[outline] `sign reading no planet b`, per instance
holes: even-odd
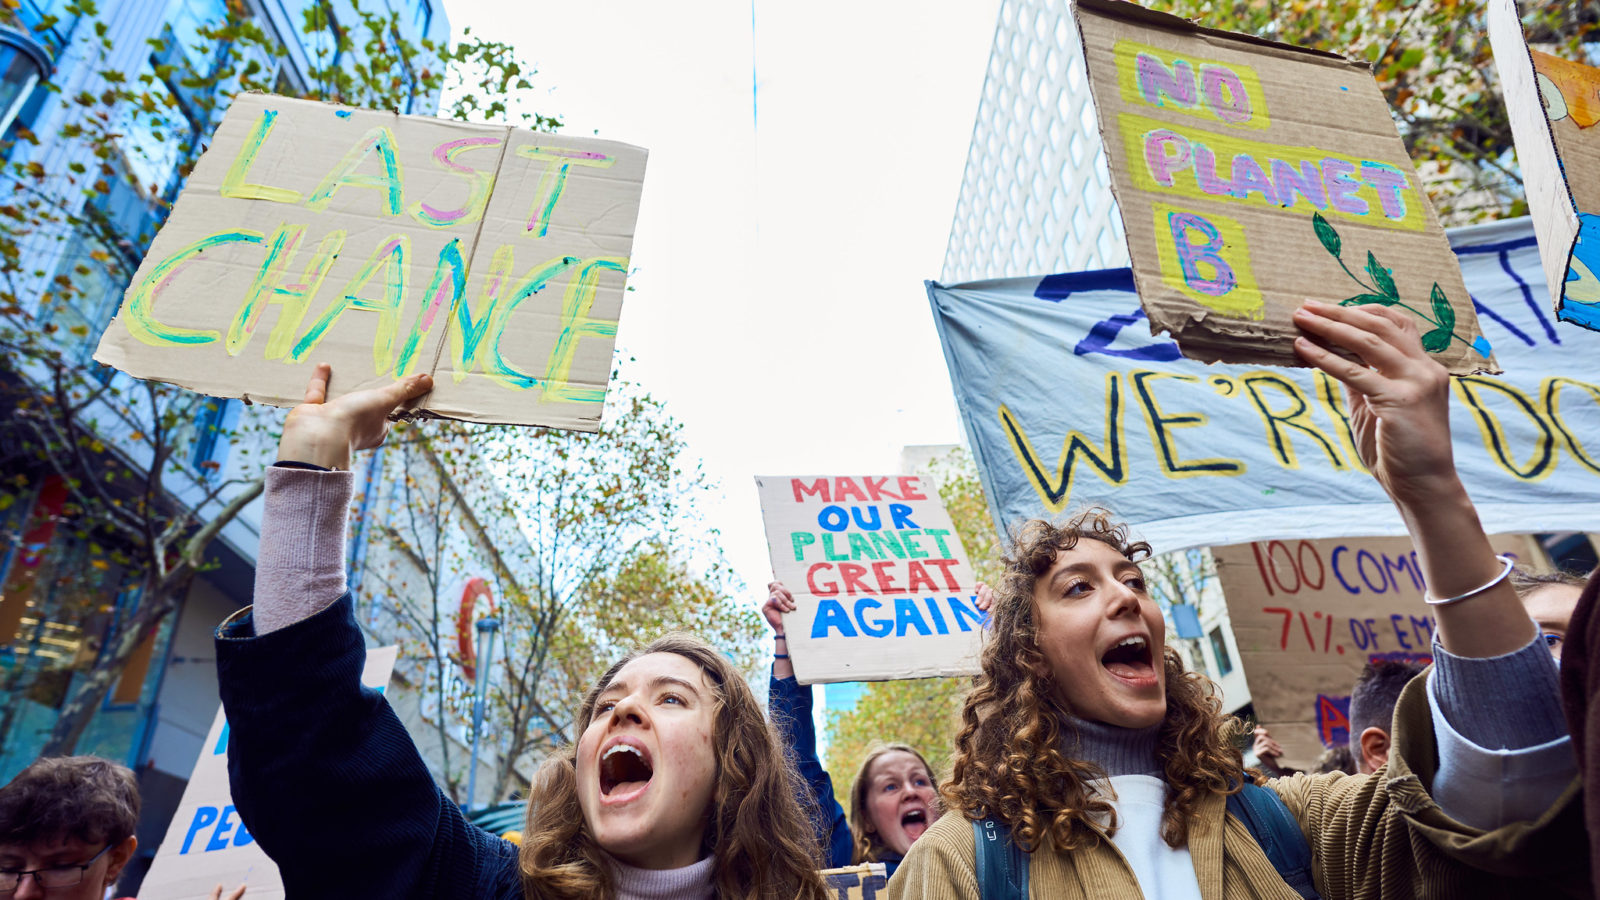
[[[333,364],[332,396],[380,386],[415,373],[432,373],[436,386],[415,411],[421,415],[596,431],[601,417],[647,155],[641,148],[610,141],[362,110],[262,94],[240,94],[234,101],[132,281],[120,311],[104,336],[94,358],[137,377],[170,382],[199,392],[288,407],[301,401],[310,371],[320,361]]]
[[[756,477],[774,574],[792,592],[798,609],[785,616],[785,632],[797,679],[802,683],[902,679],[974,674],[987,617],[976,610],[975,577],[939,495],[918,476]]]
[[[1298,366],[1291,313],[1305,300],[1394,308],[1414,318],[1426,349],[1454,374],[1499,371],[1445,237],[1371,73],[1364,63],[1213,29],[1117,0],[1076,0],[1074,5],[1113,187],[1124,223],[1135,280],[1153,330],[1171,332],[1185,356],[1201,361]]]

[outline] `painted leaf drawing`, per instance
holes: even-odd
[[[1439,353],[1446,351],[1452,340],[1459,340],[1469,345],[1474,351],[1487,358],[1489,354],[1489,344],[1481,337],[1469,342],[1455,334],[1456,314],[1438,283],[1434,282],[1430,295],[1431,311],[1425,312],[1402,301],[1392,272],[1380,264],[1372,250],[1367,253],[1365,272],[1373,283],[1369,284],[1347,266],[1341,257],[1342,241],[1335,228],[1319,213],[1313,212],[1312,221],[1314,231],[1323,247],[1331,254],[1346,274],[1363,291],[1339,302],[1343,306],[1379,305],[1404,309],[1433,327],[1422,335],[1421,342],[1426,352]]]
[[[1319,240],[1327,251],[1336,258],[1340,257],[1341,249],[1341,240],[1337,232],[1319,212],[1313,212],[1313,227]]]
[[[1374,254],[1368,251],[1366,270],[1381,293],[1398,301],[1398,293],[1391,273],[1377,261]]]

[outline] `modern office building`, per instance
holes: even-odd
[[[0,193],[12,214],[46,190],[73,221],[93,222],[130,239],[112,243],[63,228],[40,227],[25,248],[23,272],[9,271],[6,283],[22,312],[7,311],[8,321],[51,333],[63,358],[113,386],[125,376],[90,362],[94,348],[122,298],[124,273],[137,263],[184,179],[178,162],[209,139],[235,81],[219,74],[254,62],[280,91],[314,88],[316,69],[356,62],[369,44],[353,30],[363,21],[350,0],[120,0],[82,5],[64,0],[19,0],[0,5],[0,126],[6,163],[36,162],[51,173],[99,166],[104,176],[93,190],[63,187],[62,178],[27,184],[0,178]],[[31,463],[13,431],[14,409],[0,412],[0,616],[0,784],[9,779],[39,753],[66,701],[140,601],[112,554],[74,527],[63,483]],[[178,609],[147,634],[78,742],[76,750],[121,761],[138,771],[145,804],[134,881],[159,843],[219,706],[211,632],[218,622],[249,601],[258,541],[259,501],[227,525],[208,550],[216,564],[196,579]],[[241,418],[280,415],[230,401],[197,405],[171,464],[159,470],[167,501],[193,508],[209,482],[249,473],[238,444],[223,437]],[[117,84],[137,85],[159,109],[170,110],[170,127],[154,128],[132,113],[120,124],[108,155],[97,157],[82,136],[85,97],[99,98]],[[361,9],[388,17],[390,37],[414,45],[425,37],[444,44],[450,35],[441,0],[362,0]],[[109,414],[98,419],[96,443],[110,464],[138,469],[149,461],[138,434]],[[208,27],[240,14],[249,16],[281,54],[209,38]],[[336,42],[306,25],[320,19],[353,39]],[[436,110],[437,97],[416,96],[411,112]],[[73,578],[65,590],[59,572],[101,573],[98,579]],[[75,287],[70,296],[45,292],[64,278]],[[108,252],[124,255],[121,266],[108,265]]]
[[[999,16],[941,276],[945,283],[1126,266],[1127,254],[1088,86],[1082,51],[1067,0],[1002,0]]]

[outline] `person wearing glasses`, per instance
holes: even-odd
[[[92,756],[41,758],[26,768],[0,791],[0,899],[49,898],[53,900],[100,900],[134,854],[138,842],[133,834],[140,812],[140,799],[134,774],[124,766]]]

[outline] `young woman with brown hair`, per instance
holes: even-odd
[[[404,728],[381,694],[360,687],[365,645],[344,582],[345,521],[351,491],[350,454],[382,443],[389,414],[430,389],[427,375],[325,401],[329,369],[319,365],[303,403],[288,414],[277,463],[268,474],[254,605],[222,623],[217,639],[220,688],[231,728],[229,766],[234,803],[253,836],[279,866],[289,896],[307,898],[717,898],[725,900],[823,900],[816,849],[796,801],[798,782],[747,683],[714,648],[688,635],[667,636],[618,661],[587,693],[578,717],[580,739],[545,762],[534,779],[521,848],[470,826],[432,778]]]
[[[979,897],[974,822],[993,818],[1028,855],[1026,871],[1034,897],[1296,898],[1245,824],[1225,812],[1226,798],[1260,777],[1244,770],[1237,744],[1243,726],[1222,714],[1213,687],[1167,647],[1161,611],[1146,588],[1138,563],[1150,550],[1098,510],[1059,526],[1037,521],[1021,527],[995,596],[993,636],[981,656],[982,672],[966,701],[952,777],[943,788],[952,811],[914,845],[889,888],[891,897]],[[1295,323],[1318,341],[1296,340],[1302,358],[1343,382],[1350,393],[1352,427],[1364,462],[1395,503],[1417,549],[1437,616],[1434,670],[1408,687],[1397,708],[1390,762],[1372,776],[1298,775],[1268,783],[1310,845],[1312,880],[1323,898],[1504,896],[1519,888],[1534,896],[1585,889],[1587,868],[1576,815],[1575,767],[1561,718],[1554,666],[1505,577],[1509,564],[1495,558],[1452,463],[1448,422],[1449,377],[1423,350],[1411,320],[1391,310],[1306,304]],[[1333,354],[1324,344],[1358,355],[1361,363]]]

